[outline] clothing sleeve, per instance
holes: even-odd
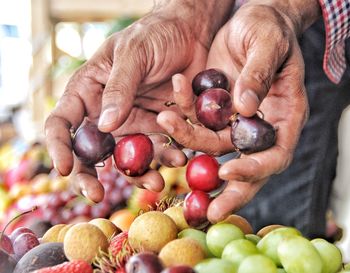
[[[350,0],[318,0],[321,6],[325,25],[326,33],[326,46],[324,55],[323,66],[325,72],[329,79],[335,83],[339,83],[344,72],[346,68],[345,47],[345,41],[350,35]]]

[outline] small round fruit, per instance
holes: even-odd
[[[181,206],[173,206],[175,207],[170,207],[163,212],[170,217],[174,221],[177,226],[179,231],[189,228],[189,226],[184,216],[183,207]]]
[[[275,144],[276,138],[276,130],[272,125],[255,114],[254,116],[250,117],[245,117],[237,113],[236,119],[232,122],[231,129],[231,141],[234,146],[241,152],[245,154],[249,154],[262,151],[267,149],[271,147]]]
[[[237,270],[232,263],[226,260],[221,259],[217,258],[210,258],[204,260],[197,264],[194,268],[197,273],[237,273]]]
[[[72,145],[74,152],[81,162],[89,166],[94,165],[107,159],[113,152],[115,146],[115,142],[114,138],[112,134],[99,131],[97,125],[89,121],[87,121],[80,126],[76,132],[74,136],[72,141]]]
[[[4,251],[5,250],[0,249],[0,267],[2,271],[0,272],[13,272],[14,269],[16,265],[16,261],[15,260],[11,255]]]
[[[0,248],[9,254],[14,254],[13,247],[11,240],[7,235],[2,232],[0,232]]]
[[[196,75],[192,81],[192,87],[193,91],[197,96],[201,94],[204,90],[212,88],[221,88],[227,90],[228,92],[230,88],[228,79],[224,73],[216,69],[211,68],[200,72]]]
[[[192,227],[200,229],[204,227],[209,224],[207,217],[207,212],[211,199],[208,193],[199,190],[195,190],[187,194],[185,198],[183,207],[184,215],[187,223]]]
[[[227,223],[219,223],[211,226],[208,230],[206,240],[207,238],[207,245],[211,253],[215,255],[216,257],[220,258],[224,249],[227,244],[233,240],[240,239],[244,239],[244,234],[241,229],[234,225]]]
[[[108,239],[109,239],[121,232],[121,230],[120,229],[116,227],[117,226],[110,221],[110,220],[102,218],[98,218],[91,220],[89,223],[94,225],[98,227],[105,235]]]
[[[321,257],[323,261],[323,273],[334,273],[339,272],[342,266],[342,254],[340,250],[333,244],[324,239],[320,238],[316,238],[316,239],[311,240],[311,242],[317,250]]]
[[[21,259],[23,255],[27,253],[30,250],[40,244],[38,239],[35,234],[29,233],[23,233],[17,237],[13,243],[14,256],[17,261]]]
[[[182,238],[171,241],[164,246],[161,250],[158,257],[162,260],[163,264],[167,267],[178,265],[184,265],[193,267],[199,262],[205,258],[205,254],[200,244],[196,240],[186,237],[188,238]]]
[[[249,222],[245,218],[241,216],[236,214],[231,214],[233,215],[230,215],[225,219],[221,222],[228,223],[230,223],[240,228],[244,233],[245,234],[253,234],[253,229]]]
[[[291,237],[283,239],[279,245],[277,250],[279,258],[284,269],[289,273],[322,273],[323,267],[323,262],[321,257],[317,250],[309,240],[303,237],[299,236],[291,236]]]
[[[164,268],[158,256],[153,253],[147,252],[143,252],[134,255],[129,259],[125,267],[126,271],[126,273],[160,273],[163,269]]]
[[[214,131],[218,131],[224,129],[228,124],[232,115],[232,98],[229,92],[223,89],[215,88],[213,89],[209,89],[200,94],[196,102],[195,106],[197,119],[206,127]]]
[[[67,257],[70,261],[75,260],[84,260],[91,263],[100,250],[105,251],[108,249],[109,244],[107,239],[103,232],[99,228],[92,224],[86,223],[79,223],[70,228],[66,234],[64,240],[64,251]]]
[[[167,215],[161,212],[157,211],[149,211],[138,216],[131,225],[128,233],[130,245],[137,251],[148,251],[152,252],[157,253],[162,249],[164,245],[173,240],[177,237],[177,227],[174,221]]]
[[[42,238],[42,242],[46,243],[47,242],[59,242],[59,234],[61,230],[65,227],[66,227],[66,224],[58,224],[53,226],[48,230],[46,232],[43,236]]]
[[[154,153],[153,146],[152,142],[149,137],[140,133],[126,136],[121,139],[117,144],[114,150],[114,160],[116,165],[118,169],[126,175],[131,176],[141,176],[148,170],[151,163],[153,159]]]
[[[237,240],[233,240],[226,245],[222,253],[222,258],[231,262],[238,268],[242,261],[247,257],[251,255],[258,254],[259,252],[255,244],[250,241],[246,239],[235,239]]]
[[[35,235],[33,231],[31,229],[24,227],[19,227],[14,230],[13,230],[9,236],[10,240],[11,238],[12,244],[16,238],[20,235],[26,233],[33,233],[31,234]]]
[[[193,190],[198,190],[202,191],[209,192],[219,187],[222,182],[218,175],[219,165],[217,161],[214,157],[204,154],[202,154],[191,159],[188,164],[186,171],[186,177],[189,187]]]
[[[64,242],[64,238],[69,229],[75,224],[68,224],[66,225],[61,229],[60,230],[58,233],[57,240],[57,242],[63,243]]]
[[[206,239],[206,233],[203,231],[197,229],[191,228],[187,228],[178,233],[178,238],[190,238],[195,240],[201,245],[203,250],[204,250],[206,257],[213,257],[213,254],[211,254],[207,246]]]
[[[272,225],[268,225],[260,229],[256,234],[257,235],[262,238],[263,237],[269,233],[270,232],[276,229],[280,228],[285,227],[285,226],[277,224],[270,224]]]
[[[172,266],[167,268],[160,272],[163,273],[196,273],[192,267],[183,265],[179,265],[177,266]]]
[[[260,254],[255,254],[257,255],[252,255],[245,258],[241,263],[238,269],[237,273],[278,273],[277,268],[273,261],[269,258],[265,256]]]

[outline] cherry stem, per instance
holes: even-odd
[[[0,242],[2,239],[4,233],[5,235],[5,231],[11,223],[12,223],[17,219],[25,215],[26,214],[33,212],[38,209],[38,206],[35,206],[30,209],[31,210],[25,211],[19,214],[10,220],[5,226],[2,232],[1,231]]]
[[[177,102],[172,101],[168,101],[163,104],[168,107],[169,107],[177,104],[175,103]]]
[[[164,147],[168,147],[173,143],[173,139],[168,135],[163,133],[149,133],[145,134],[148,136],[155,135],[160,135],[166,137],[168,140],[168,142],[163,144]]]

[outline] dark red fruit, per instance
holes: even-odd
[[[159,273],[163,270],[163,266],[158,256],[155,254],[147,252],[143,252],[132,256],[128,261],[126,265],[126,272],[129,273]]]
[[[276,138],[276,131],[274,127],[269,123],[264,120],[257,115],[255,115],[252,117],[245,117],[239,114],[238,113],[235,120],[231,126],[231,140],[234,146],[242,153],[249,154],[265,150],[269,148],[275,144]]]
[[[188,164],[186,171],[186,177],[189,187],[193,190],[199,190],[209,192],[217,188],[221,185],[222,181],[218,176],[219,165],[217,161],[214,157],[204,154],[202,154],[191,159]]]
[[[207,219],[207,212],[211,199],[208,193],[201,191],[197,190],[189,193],[185,196],[183,211],[184,209],[184,216],[186,220],[187,223],[192,227],[197,228],[199,229],[204,227],[209,223]]]
[[[139,133],[140,134],[135,134],[124,137],[118,142],[114,150],[114,160],[117,168],[125,174],[129,176],[140,176],[145,173],[148,169],[153,159],[154,153],[153,146],[152,142],[149,137],[143,134]]]
[[[97,125],[91,122],[87,121],[83,125],[79,127],[74,136],[72,141],[73,149],[76,155],[82,163],[89,166],[94,165],[107,159],[113,152],[115,146],[115,142],[114,138],[111,133],[106,133],[99,131]]]
[[[200,94],[196,102],[196,111],[197,119],[206,127],[212,130],[217,131],[225,128],[228,124],[232,115],[232,99],[230,94],[226,90],[218,88],[212,88],[214,89],[209,89]]]
[[[30,229],[25,227],[19,227],[12,231],[12,232],[9,237],[11,239],[12,243],[14,242],[16,238],[22,234],[26,233],[30,233],[34,235],[36,234]]]
[[[161,273],[195,273],[194,269],[188,266],[182,265],[178,265],[180,266],[175,266],[169,267],[163,270]]]
[[[12,254],[14,253],[12,244],[11,240],[7,235],[2,233],[1,231],[0,233],[0,249],[1,249],[8,253],[8,254]]]
[[[14,269],[16,265],[16,261],[13,259],[11,255],[1,249],[0,250],[0,272],[13,272]]]
[[[21,257],[25,254],[30,250],[40,244],[37,238],[34,234],[30,233],[23,233],[17,237],[13,243],[13,246],[15,257],[17,261],[21,259]]]
[[[192,87],[194,92],[197,96],[207,89],[214,88],[221,88],[226,90],[229,91],[229,82],[227,78],[222,72],[215,69],[209,69],[200,72],[195,76],[192,82]]]

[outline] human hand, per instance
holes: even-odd
[[[240,8],[234,16],[219,32],[215,38],[209,53],[207,67],[220,69],[231,78],[234,111],[246,116],[253,116],[259,108],[262,112],[265,119],[277,129],[277,140],[275,146],[265,151],[248,155],[244,155],[240,158],[229,161],[222,165],[219,171],[219,176],[229,182],[224,191],[211,204],[208,211],[208,217],[211,222],[218,222],[250,201],[271,175],[283,171],[291,162],[296,144],[308,114],[308,107],[304,84],[304,66],[302,56],[297,41],[297,35],[299,28],[304,29],[291,20],[287,14],[273,6],[259,5],[254,0],[250,3]],[[215,155],[226,153],[233,149],[230,139],[230,128],[215,132],[196,124],[196,119],[193,107],[194,97],[188,80],[183,75],[175,75],[173,79],[174,88],[179,90],[176,94],[178,106],[193,121],[191,126],[178,115],[169,111],[163,112],[158,116],[158,124],[173,128],[169,132],[174,139],[184,146]],[[192,104],[186,103],[191,100]]]
[[[149,133],[165,132],[156,122],[156,114],[167,108],[164,103],[172,99],[171,75],[177,72],[181,72],[190,77],[195,73],[203,68],[206,62],[208,45],[211,40],[212,34],[220,24],[219,20],[213,25],[203,19],[205,5],[200,3],[193,6],[187,5],[189,1],[185,0],[183,7],[179,9],[179,1],[168,1],[163,5],[159,3],[151,13],[124,30],[109,37],[89,61],[81,67],[70,80],[63,95],[46,122],[45,129],[48,150],[53,161],[55,168],[63,175],[74,174],[74,188],[93,201],[97,202],[103,199],[104,191],[102,185],[97,181],[95,168],[83,165],[72,153],[72,145],[70,132],[71,128],[77,129],[85,118],[97,123],[101,131],[112,132],[115,137],[138,132]],[[186,156],[179,150],[173,147],[164,148],[162,144],[169,141],[163,137],[152,135],[155,151],[155,158],[163,165],[176,167],[186,164]],[[157,171],[151,170],[140,177],[134,178],[128,177],[128,180],[139,186],[152,190],[159,191],[163,188],[163,179]],[[220,10],[224,11],[225,7],[222,3],[211,5],[213,10],[219,6]]]

